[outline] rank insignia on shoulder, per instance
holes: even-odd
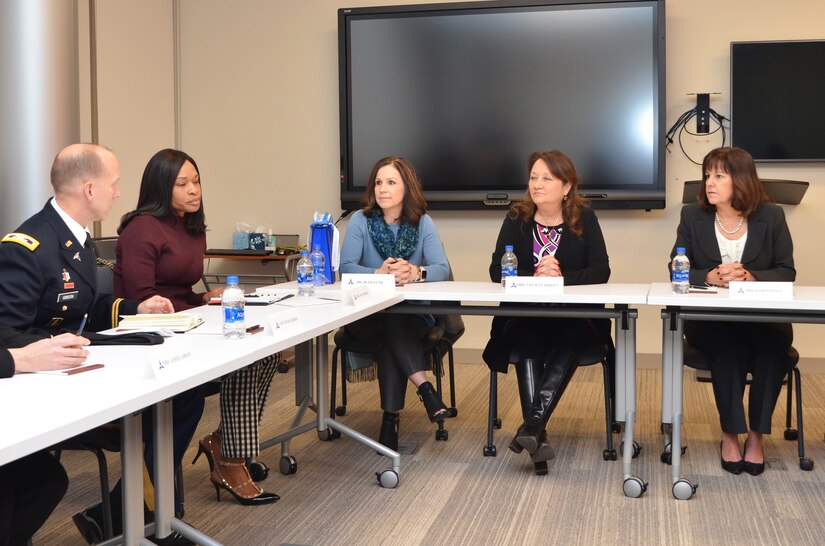
[[[9,233],[3,237],[2,242],[3,243],[11,242],[16,243],[26,248],[31,251],[33,251],[39,246],[40,242],[28,235],[21,233]]]

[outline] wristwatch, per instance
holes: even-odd
[[[415,280],[415,282],[422,282],[426,281],[427,275],[427,270],[425,266],[419,266],[419,270],[418,275]]]

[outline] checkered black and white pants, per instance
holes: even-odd
[[[219,429],[221,435],[222,453],[223,457],[238,458],[256,457],[259,452],[259,427],[268,395],[272,379],[280,359],[280,353],[275,353],[224,377],[221,382],[220,403],[221,423]]]

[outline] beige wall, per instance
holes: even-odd
[[[338,213],[337,9],[343,5],[340,0],[180,0],[180,146],[198,159],[204,183],[210,246],[227,247],[235,220],[273,225],[277,231],[304,234],[314,209]],[[103,232],[111,235],[121,214],[134,205],[141,169],[152,152],[173,143],[174,129],[172,1],[137,2],[107,0],[98,4],[105,31],[98,37],[101,61],[101,141],[114,147],[122,159],[124,193]],[[729,114],[729,41],[742,40],[824,38],[825,4],[820,0],[789,0],[781,3],[765,0],[671,0],[667,1],[667,127],[695,103],[689,92],[722,92],[712,97],[711,107],[723,114]],[[667,209],[649,212],[599,211],[611,258],[613,282],[666,281],[666,261],[675,235],[683,180],[698,179],[700,172],[675,146],[667,158]],[[795,240],[798,284],[825,284],[825,278],[817,273],[818,237],[825,232],[825,165],[760,165],[762,177],[807,180],[812,184],[801,206],[785,208]],[[432,212],[459,280],[486,280],[489,259],[503,213],[490,211]],[[640,353],[658,353],[661,349],[661,324],[656,310],[645,309],[640,313],[638,347]],[[816,342],[822,328],[797,326],[797,346],[804,357],[825,357],[825,346]],[[486,342],[489,319],[467,317],[468,331],[460,343],[464,348],[480,348]],[[722,143],[714,136],[685,142],[695,158]],[[389,3],[360,1],[350,5],[376,5]]]

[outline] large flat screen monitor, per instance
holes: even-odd
[[[731,129],[732,145],[746,149],[756,161],[825,161],[825,48],[825,41],[774,41],[770,42],[731,42]]]
[[[579,171],[582,191],[597,208],[651,209],[665,207],[664,147],[665,95],[665,1],[535,1],[478,2],[339,9],[340,144],[341,148],[341,202],[343,210],[358,208],[372,165],[383,156],[400,155],[410,160],[419,172],[430,208],[498,208],[524,195],[527,178],[526,158],[532,151],[558,149],[570,156]]]

